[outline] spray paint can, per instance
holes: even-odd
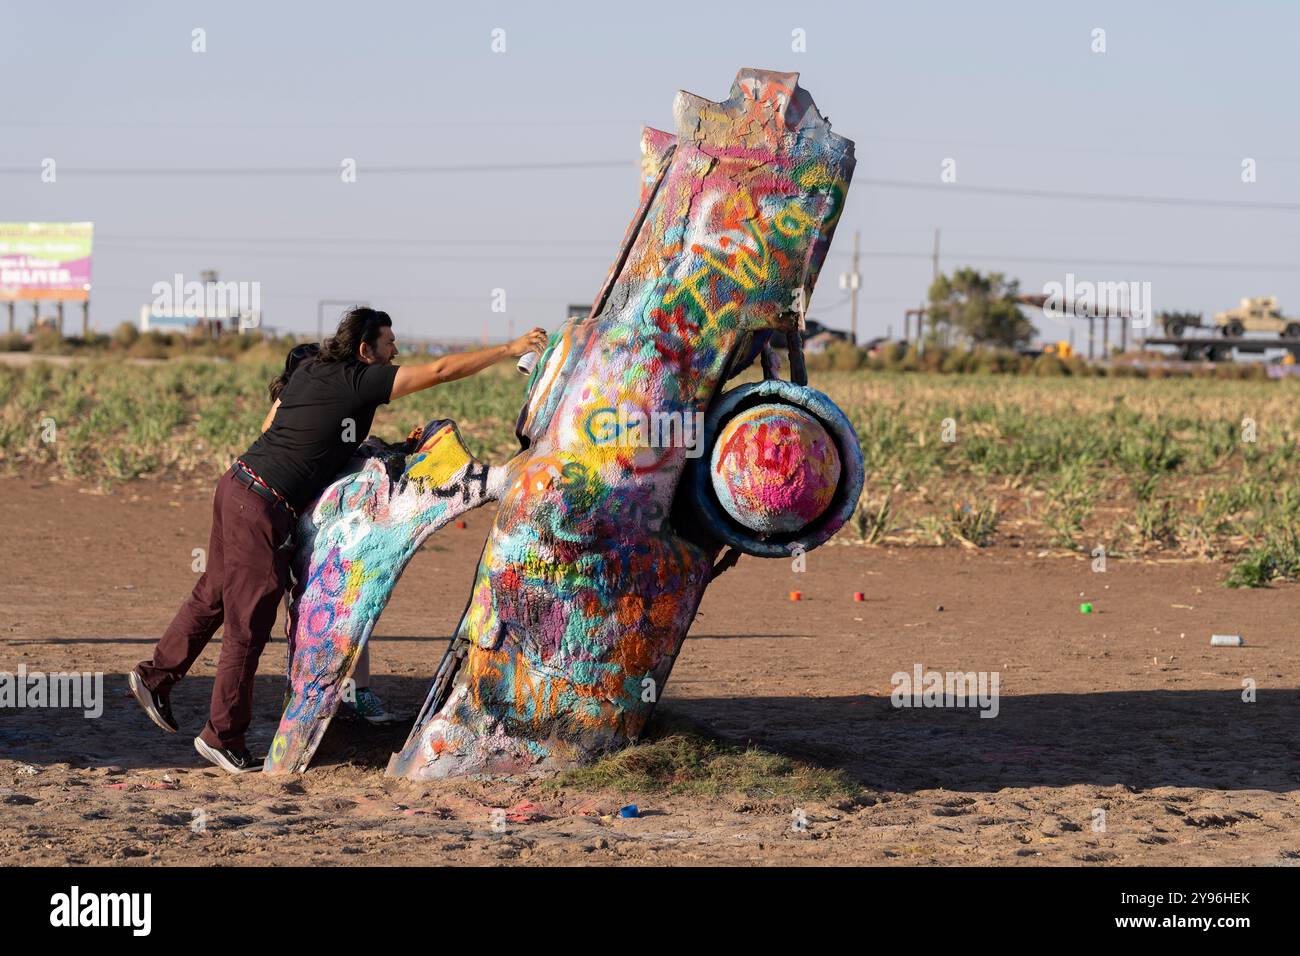
[[[1235,635],[1213,634],[1210,642],[1211,646],[1221,647],[1222,646],[1244,646],[1244,641],[1240,635]]]
[[[520,357],[516,367],[521,374],[530,375],[537,364],[540,357],[539,353],[535,351],[529,351]]]

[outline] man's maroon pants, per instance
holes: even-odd
[[[165,693],[184,676],[223,622],[225,626],[208,721],[200,736],[208,745],[224,749],[242,749],[251,718],[254,679],[258,661],[277,619],[280,600],[288,584],[294,520],[286,508],[246,487],[249,479],[233,469],[221,477],[215,491],[211,534],[204,572],[154,650],[152,659],[138,665],[139,672],[148,688]]]

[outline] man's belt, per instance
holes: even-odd
[[[296,510],[292,508],[284,497],[277,492],[241,460],[236,458],[231,470],[235,477],[241,484],[275,504],[280,505],[294,518],[298,517]]]

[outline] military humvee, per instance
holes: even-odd
[[[1280,312],[1275,295],[1250,298],[1242,298],[1239,308],[1215,313],[1214,322],[1224,336],[1239,337],[1248,331],[1269,332],[1282,335],[1288,338],[1300,338],[1300,319],[1283,316]]]

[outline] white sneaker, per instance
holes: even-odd
[[[215,748],[206,744],[200,737],[195,737],[194,742],[195,748],[198,753],[210,762],[232,774],[238,774],[261,771],[263,766],[262,761],[258,760],[246,749],[239,751]]]

